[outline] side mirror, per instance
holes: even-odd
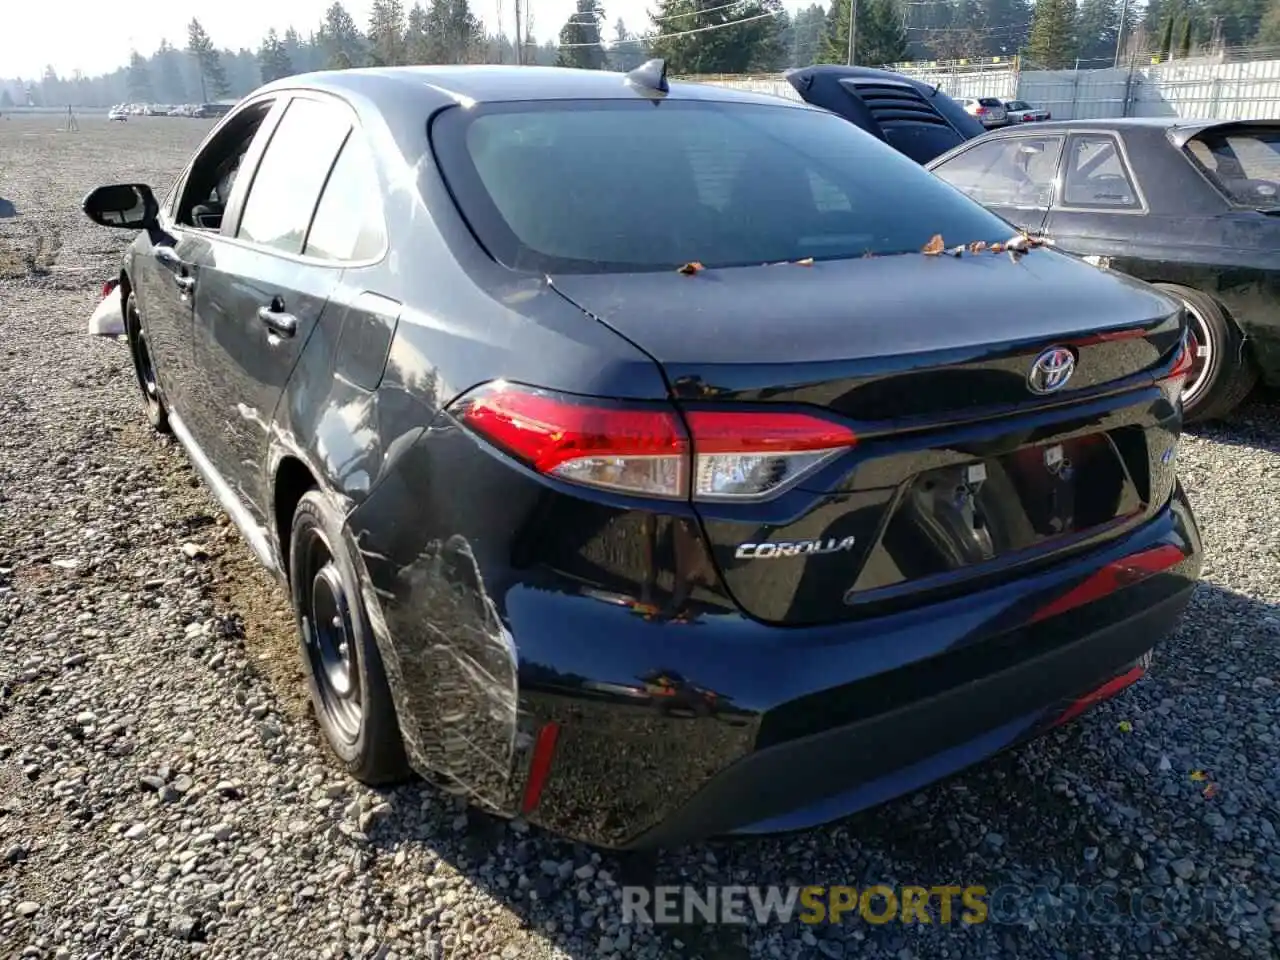
[[[135,230],[148,229],[156,225],[158,221],[159,205],[151,189],[146,184],[116,184],[97,188],[84,199],[82,206],[84,213],[94,222],[103,226]]]

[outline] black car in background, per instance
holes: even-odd
[[[662,846],[712,834],[772,831],[817,824],[913,789],[1065,721],[1141,676],[1152,647],[1178,620],[1200,571],[1197,524],[1174,474],[1187,358],[1182,310],[1155,289],[1044,248],[1004,247],[1009,225],[855,126],[812,106],[700,84],[668,84],[659,61],[631,73],[497,67],[374,68],[290,77],[253,93],[214,129],[162,202],[143,184],[99,187],[84,204],[101,225],[142,230],[123,262],[124,318],[145,409],[155,427],[172,430],[251,547],[291,595],[316,714],[334,751],[354,777],[382,784],[417,770],[487,809],[610,847]]]
[[[1020,124],[962,146],[929,164],[929,169],[1031,235],[1050,238],[1056,247],[1158,285],[1181,300],[1192,323],[1194,365],[1183,398],[1188,420],[1196,421],[1225,415],[1243,399],[1260,376],[1270,385],[1280,385],[1280,120],[1232,121],[1162,118],[1038,122],[1029,127]]]
[[[838,114],[923,165],[960,144],[985,132],[984,125],[938,87],[903,75],[882,69],[836,65],[818,65],[788,71],[784,76],[805,101]]]

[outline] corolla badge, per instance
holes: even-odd
[[[1030,391],[1037,394],[1051,394],[1062,388],[1072,376],[1075,368],[1075,357],[1072,351],[1065,347],[1056,346],[1047,349],[1037,356],[1028,375],[1027,382]]]

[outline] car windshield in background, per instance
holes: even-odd
[[[1234,204],[1260,209],[1274,209],[1280,206],[1280,130],[1267,129],[1252,131],[1235,131],[1225,134],[1206,133],[1190,141],[1186,148],[1209,176]]]
[[[806,109],[720,102],[599,100],[514,103],[444,111],[431,125],[432,144],[452,194],[476,235],[494,258],[509,267],[551,273],[613,272],[672,269],[693,261],[714,268],[813,259],[844,259],[918,251],[937,233],[949,243],[1007,240],[1013,228],[903,156],[834,114]]]
[[[981,98],[977,101],[980,105],[990,107],[1002,107],[1004,104],[997,98]]]

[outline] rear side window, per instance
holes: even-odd
[[[336,261],[361,261],[373,259],[382,253],[385,241],[385,235],[381,192],[372,156],[360,132],[354,131],[343,146],[323,191],[303,250],[307,256]]]
[[[1280,208],[1280,129],[1259,129],[1218,133],[1206,133],[1190,141],[1185,148],[1219,189],[1235,204],[1262,209]]]
[[[1112,136],[1104,134],[1083,134],[1073,136],[1068,140],[1066,166],[1064,171],[1063,206],[1103,209],[1136,209],[1141,206],[1133,179],[1128,170],[1117,140]]]
[[[341,146],[353,126],[341,106],[299,97],[289,104],[266,149],[252,182],[237,232],[239,238],[291,254],[299,254],[323,186]]]
[[[1051,201],[1055,176],[1062,143],[1062,136],[1012,137],[979,143],[934,169],[935,174],[958,188],[977,201],[986,205],[1038,209],[1047,209]]]
[[[503,104],[447,111],[432,124],[432,143],[454,197],[482,244],[501,262],[516,268],[552,272],[591,272],[671,269],[693,261],[709,267],[917,252],[936,233],[956,242],[1005,240],[1009,226],[936,179],[913,162],[850,123],[826,112],[766,105],[680,101],[605,101]]]

